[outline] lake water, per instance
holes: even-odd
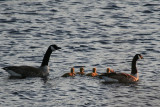
[[[160,8],[160,4],[159,0],[35,0],[0,0],[0,7],[0,67],[15,65],[23,65],[40,66],[43,56],[49,45],[56,44],[62,48],[61,50],[52,53],[49,64],[50,70],[49,80],[45,81],[41,78],[9,79],[9,74],[2,69],[0,69],[0,107],[54,107],[100,107],[104,106],[113,107],[148,107],[160,107],[160,71]],[[62,78],[61,75],[70,71],[70,67],[75,67],[76,72],[80,70],[78,66],[85,66],[84,68],[86,73],[92,72],[92,68],[96,67],[98,73],[106,72],[106,68],[109,67],[113,68],[117,72],[121,72],[130,73],[132,57],[138,53],[142,54],[144,58],[137,63],[140,79],[136,84],[128,84],[116,83],[108,84],[96,78],[83,77],[77,76],[73,78]]]

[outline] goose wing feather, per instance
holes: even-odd
[[[106,76],[110,78],[116,79],[120,82],[133,82],[137,81],[137,78],[129,74],[125,73],[104,73],[100,75],[100,79],[101,78],[104,76]]]
[[[18,74],[21,74],[23,76],[36,76],[34,75],[39,76],[41,72],[40,73],[40,69],[35,67],[29,66],[11,66],[3,68],[3,69],[7,71],[10,70]]]

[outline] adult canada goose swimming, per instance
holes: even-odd
[[[63,77],[74,77],[75,75],[75,73],[74,68],[71,68],[71,72],[70,73],[66,73],[61,76]]]
[[[100,78],[104,79],[106,82],[123,82],[128,83],[135,82],[139,80],[139,77],[138,72],[136,67],[136,63],[138,59],[143,59],[143,56],[140,54],[136,54],[133,59],[132,62],[131,70],[131,74],[123,73],[118,73],[114,72],[110,73],[102,73],[104,74],[100,75]]]
[[[3,69],[7,71],[11,76],[12,78],[12,76],[15,77],[44,77],[49,75],[49,69],[48,64],[50,57],[50,56],[53,50],[54,51],[60,49],[62,49],[56,45],[50,45],[47,50],[44,56],[40,67],[24,66],[10,66],[2,68]]]
[[[93,68],[93,69],[92,73],[85,74],[87,75],[85,76],[89,76],[94,77],[98,76],[98,73],[96,72],[96,68]]]
[[[82,75],[85,75],[84,68],[82,66],[80,69],[80,72],[75,73],[77,74]]]

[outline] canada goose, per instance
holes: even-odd
[[[56,45],[50,45],[47,50],[44,56],[40,67],[24,66],[10,66],[2,68],[3,69],[7,71],[11,76],[18,77],[44,77],[49,75],[49,69],[48,64],[50,56],[53,50],[54,51],[60,49],[62,49]]]
[[[82,75],[85,75],[84,68],[82,66],[80,69],[80,72],[75,73],[77,74]]]
[[[143,59],[143,56],[140,54],[136,54],[133,59],[132,62],[131,70],[131,74],[123,73],[115,73],[117,72],[109,73],[102,73],[104,74],[100,75],[100,78],[104,79],[106,82],[125,82],[126,83],[135,82],[139,80],[138,72],[136,67],[136,63],[138,59]]]
[[[61,76],[64,77],[74,77],[75,75],[75,73],[74,68],[71,68],[71,72],[70,73],[66,73],[63,75]]]
[[[96,72],[96,68],[93,68],[93,69],[92,73],[89,73],[85,75],[88,76],[92,76],[93,77],[98,76],[98,73]]]

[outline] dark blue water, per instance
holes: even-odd
[[[62,50],[54,52],[49,63],[50,71],[49,79],[46,81],[40,78],[13,79],[9,79],[9,75],[0,68],[0,107],[31,107],[54,107],[65,107],[99,107],[104,106],[115,107],[133,107],[137,106],[146,107],[148,106],[159,107],[160,91],[160,72],[159,74],[160,64],[160,4],[159,0],[88,0],[40,0],[36,1],[4,0],[0,0],[0,66],[3,67],[13,65],[24,65],[39,66],[43,57],[43,56],[49,45],[56,44],[62,48]],[[92,71],[92,67],[96,67],[98,73],[105,72],[107,67],[111,67],[116,71],[130,73],[131,63],[132,58],[137,53],[141,53],[145,59],[138,61],[137,66],[139,72],[140,78],[139,82],[135,84],[118,84],[120,83],[108,84],[102,82],[104,81],[94,78],[76,76],[75,78],[60,78],[65,72],[70,72],[70,68],[74,66],[85,66],[85,70],[87,73]],[[78,67],[74,70],[79,71]]]

